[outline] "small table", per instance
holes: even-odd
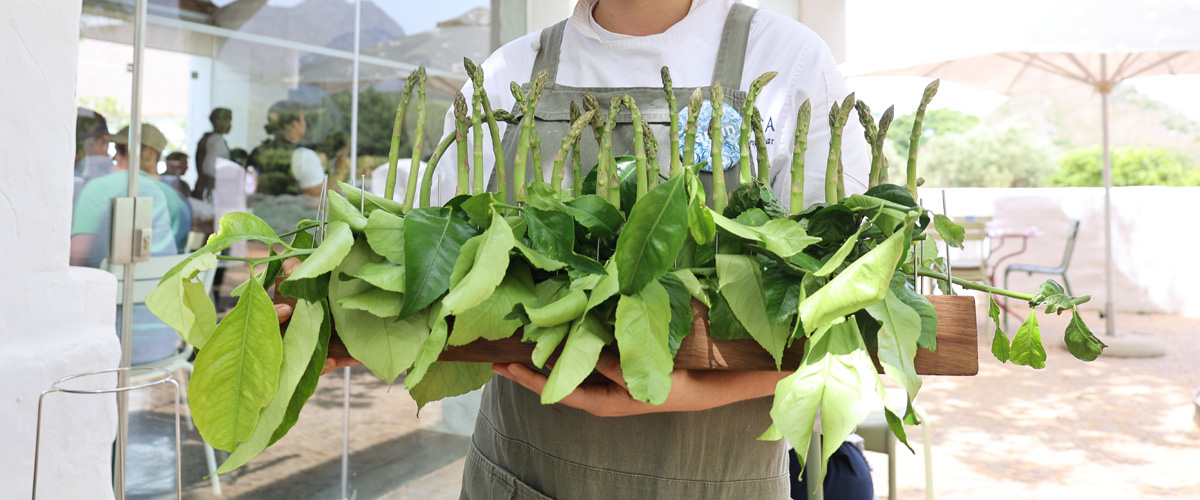
[[[1036,226],[1005,226],[997,224],[989,225],[986,231],[989,238],[998,239],[999,243],[991,248],[993,255],[998,249],[1002,248],[1007,240],[1014,239],[1020,239],[1020,249],[1003,255],[990,267],[989,279],[992,284],[997,285],[995,277],[1003,262],[1026,251],[1028,239],[1034,237],[1039,237],[1043,235],[1042,231]],[[994,302],[1006,313],[1006,327],[1007,325],[1007,314],[1012,314],[1008,307],[997,298],[993,297]]]

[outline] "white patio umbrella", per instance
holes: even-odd
[[[1090,86],[1101,96],[1105,202],[1106,343],[1115,335],[1112,295],[1111,165],[1109,150],[1108,104],[1112,88],[1130,78],[1169,74],[1200,73],[1200,2],[1193,0],[1158,0],[1138,2],[1119,0],[1019,0],[1006,2],[1003,8],[991,4],[981,7],[970,2],[914,1],[872,4],[872,9],[918,10],[920,18],[906,24],[902,19],[904,37],[894,37],[897,43],[871,54],[874,62],[853,62],[842,67],[847,76],[887,76],[904,75],[940,78],[1008,95],[1028,94],[1082,85]],[[939,60],[893,69],[878,61],[912,59],[913,52],[933,52],[940,45],[958,53],[944,55]],[[1116,355],[1161,355],[1163,351],[1155,346],[1139,345],[1105,352]],[[937,36],[925,42],[919,38],[932,34]],[[922,27],[920,19],[928,19],[931,24]]]

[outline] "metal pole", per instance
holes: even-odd
[[[147,10],[147,0],[135,0],[132,75],[131,116],[128,143],[128,196],[135,199],[138,194],[138,183],[141,161],[141,115],[143,70],[143,59],[145,47],[145,33]],[[116,500],[125,500],[125,478],[126,450],[128,442],[128,394],[120,391],[117,395],[118,423],[113,470],[114,493]],[[121,311],[122,325],[120,334],[122,354],[119,368],[128,368],[131,364],[132,340],[132,303],[135,263],[131,262],[123,265],[123,298]],[[129,377],[127,369],[117,372],[117,386],[122,387],[128,385]]]
[[[1111,87],[1108,81],[1104,80],[1100,84],[1099,89],[1102,100],[1102,138],[1103,146],[1102,150],[1103,162],[1102,174],[1104,187],[1105,253],[1105,285],[1106,295],[1105,310],[1106,332],[1107,336],[1116,336],[1113,302],[1112,271],[1112,235],[1111,190],[1112,186],[1111,171],[1111,160],[1110,156],[1108,107]],[[1106,67],[1106,56],[1101,54],[1101,72],[1102,78],[1107,78]]]
[[[351,185],[357,176],[357,139],[359,96],[359,83],[361,28],[361,0],[355,0],[354,56],[352,75],[352,93],[349,155]],[[343,369],[344,376],[343,393],[343,436],[341,464],[341,500],[349,500],[349,450],[351,378],[350,367]],[[365,193],[366,187],[364,178],[363,185],[359,186]],[[365,202],[365,196],[361,201]]]

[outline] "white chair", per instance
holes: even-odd
[[[897,499],[897,439],[888,426],[881,401],[863,423],[859,425],[855,433],[863,437],[865,450],[884,453],[888,456],[888,500]],[[924,452],[925,482],[925,499],[930,500],[934,499],[932,460],[932,429],[927,415],[918,403],[913,401],[913,410],[921,421],[922,441]],[[906,396],[904,389],[888,389],[888,397],[903,407]]]
[[[137,263],[134,269],[134,281],[131,302],[134,306],[144,306],[146,297],[157,285],[166,272],[185,259],[187,255],[153,257],[146,262]],[[184,406],[187,406],[187,384],[194,368],[190,360],[194,349],[188,344],[180,342],[183,346],[172,355],[159,359],[135,364],[134,367],[150,367],[166,369],[176,375],[180,381]],[[221,496],[221,487],[213,448],[206,441],[204,445],[206,460],[213,492],[217,496]],[[124,291],[123,283],[124,273],[124,265],[110,264],[105,260],[100,267],[115,275],[118,281],[116,297],[116,304],[121,305]],[[213,282],[214,270],[208,270],[197,274],[196,279],[204,285],[206,294],[211,292]],[[189,414],[187,420],[189,430],[193,429],[194,425]],[[187,372],[187,378],[178,377],[181,372]]]

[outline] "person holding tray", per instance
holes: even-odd
[[[559,404],[543,406],[538,397],[548,377],[522,364],[494,365],[496,376],[485,388],[464,473],[461,500],[574,498],[665,499],[787,499],[792,495],[786,442],[755,440],[770,424],[771,395],[786,371],[673,371],[670,396],[659,407],[634,400],[626,391],[618,358],[605,351],[595,368],[610,382],[583,385]],[[828,46],[812,30],[793,20],[727,0],[579,0],[570,19],[507,43],[481,64],[493,109],[516,109],[509,82],[528,82],[543,69],[550,74],[538,108],[537,127],[544,148],[557,148],[569,125],[567,106],[573,101],[582,105],[585,91],[594,93],[605,106],[610,95],[631,95],[651,125],[667,123],[670,114],[663,96],[660,68],[669,66],[677,96],[687,96],[698,86],[709,96],[712,83],[719,81],[723,89],[725,126],[737,131],[750,80],[771,70],[779,73],[758,97],[772,167],[771,186],[786,207],[790,197],[792,140],[797,110],[808,99],[813,112],[806,161],[806,200],[820,203],[829,141],[828,109],[849,93]],[[865,192],[870,164],[861,127],[852,121],[843,135],[846,193]],[[725,133],[726,145],[697,146],[707,163],[709,151],[722,151],[729,190],[739,184],[737,133]],[[454,196],[457,169],[438,169],[432,203],[440,205]],[[630,123],[617,123],[614,151],[632,151]],[[485,133],[485,175],[494,179],[491,140]],[[669,166],[669,139],[659,137],[661,168]],[[506,127],[503,142],[514,144],[519,127]],[[330,359],[326,370],[355,363],[351,359]],[[441,162],[456,165],[453,147]],[[555,154],[542,153],[546,173]],[[446,119],[446,131],[453,133],[453,116]],[[512,156],[505,162],[511,180]],[[872,494],[866,472],[867,498]],[[462,93],[471,95],[469,81]],[[511,156],[516,147],[503,149]]]

